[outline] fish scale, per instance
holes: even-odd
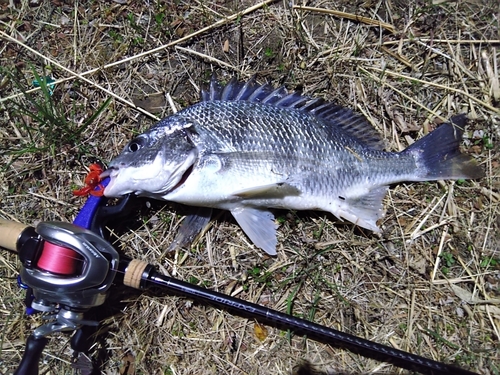
[[[383,216],[383,200],[389,185],[405,181],[423,181],[482,177],[484,173],[469,156],[460,153],[459,147],[466,120],[465,114],[454,116],[451,120],[401,152],[383,152],[383,143],[379,135],[364,118],[349,109],[295,92],[289,93],[283,88],[274,89],[269,85],[259,85],[253,79],[246,82],[232,81],[225,86],[213,80],[208,91],[202,91],[202,101],[162,120],[150,129],[129,142],[121,154],[112,160],[102,177],[109,176],[110,182],[103,193],[107,196],[116,197],[131,193],[196,206],[229,210],[254,244],[272,255],[276,254],[277,239],[276,234],[277,226],[270,208],[280,208],[300,210],[324,210],[371,231],[380,231],[376,221]],[[190,238],[202,230],[211,216],[206,211],[185,221],[194,228],[181,228],[181,233]],[[185,243],[177,238],[175,243]]]

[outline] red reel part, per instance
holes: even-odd
[[[82,264],[83,259],[77,252],[71,249],[53,244],[45,240],[42,253],[37,263],[37,267],[41,270],[60,275],[74,275],[78,273],[79,265]]]

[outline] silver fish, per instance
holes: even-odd
[[[289,93],[283,88],[275,89],[269,85],[258,85],[253,78],[245,83],[233,80],[225,86],[212,79],[208,92],[203,90],[200,102],[162,120],[147,131],[130,141],[121,154],[112,160],[102,177],[110,176],[110,182],[104,192],[105,196],[116,197],[129,193],[196,206],[229,210],[243,230],[256,246],[272,255],[276,255],[276,225],[273,214],[267,208],[327,211],[358,226],[377,232],[381,231],[375,222],[383,216],[383,200],[389,185],[405,181],[419,181],[479,178],[485,174],[471,157],[460,153],[459,146],[466,121],[466,115],[458,115],[401,152],[384,152],[382,139],[364,118],[349,109],[295,92]]]

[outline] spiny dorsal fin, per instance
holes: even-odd
[[[208,91],[202,89],[201,96],[201,101],[208,101],[220,100],[225,101],[242,101],[257,102],[282,108],[293,109],[305,112],[323,120],[326,124],[341,129],[348,135],[355,138],[359,141],[372,149],[381,150],[384,148],[384,144],[377,131],[367,122],[365,118],[349,109],[326,101],[320,98],[313,98],[303,95],[298,91],[288,93],[285,87],[282,86],[276,89],[269,84],[258,84],[254,75],[247,82],[239,82],[233,77],[226,85],[222,85],[215,76],[212,76]]]

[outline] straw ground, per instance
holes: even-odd
[[[199,89],[215,71],[224,82],[236,75],[243,80],[257,73],[259,79],[331,100],[364,114],[387,142],[387,150],[400,151],[454,114],[466,112],[470,119],[462,149],[475,158],[488,174],[483,180],[398,185],[392,188],[385,202],[387,213],[380,223],[384,233],[380,237],[320,212],[278,212],[279,232],[278,257],[270,258],[252,246],[228,214],[219,212],[206,232],[190,249],[165,253],[189,207],[151,202],[130,223],[130,229],[117,232],[116,243],[125,254],[157,265],[161,272],[375,341],[485,374],[500,374],[500,340],[499,168],[499,10],[497,1],[323,1],[302,2],[198,1],[154,2],[0,1],[0,6],[0,159],[0,217],[33,224],[40,220],[72,221],[84,201],[71,195],[72,189],[82,185],[87,165],[97,159],[107,162],[134,136],[161,118],[197,101]],[[306,360],[320,373],[406,373],[400,369],[244,319],[188,299],[151,292],[138,294],[117,287],[101,310],[102,331],[87,357],[79,356],[76,373],[88,374],[93,363],[106,374],[289,374]],[[40,316],[24,316],[23,293],[16,285],[19,263],[13,254],[0,252],[0,373],[12,373],[21,358],[26,336],[43,322]],[[70,374],[73,359],[68,336],[54,335],[43,354],[42,374]]]

